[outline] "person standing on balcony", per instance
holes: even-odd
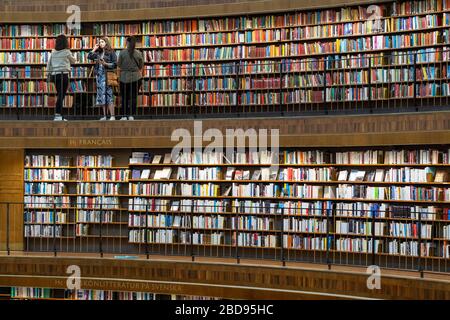
[[[144,59],[142,53],[136,49],[136,38],[132,36],[127,38],[127,48],[121,51],[118,58],[118,66],[120,69],[120,89],[122,105],[124,114],[120,120],[134,120],[134,115],[136,114],[138,94],[141,86],[142,76],[142,70],[144,66]]]
[[[113,88],[107,84],[107,71],[116,69],[117,65],[117,57],[115,52],[112,48],[109,39],[106,37],[102,37],[98,43],[94,47],[92,51],[88,55],[88,59],[96,62],[94,69],[94,73],[96,77],[96,86],[97,90],[96,105],[103,107],[103,117],[99,120],[107,120],[107,109],[110,115],[110,120],[115,120]]]
[[[72,64],[76,63],[76,59],[73,56],[69,48],[68,38],[62,34],[56,38],[55,44],[55,48],[52,52],[47,63],[47,71],[51,81],[55,84],[57,95],[57,99],[54,120],[57,121],[65,120],[62,116],[62,108],[69,84],[69,76]]]

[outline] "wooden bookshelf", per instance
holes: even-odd
[[[110,151],[109,155],[120,160],[120,165],[84,167],[80,166],[65,166],[71,176],[63,178],[69,189],[62,194],[50,192],[49,197],[67,196],[69,200],[67,208],[57,209],[71,217],[65,225],[71,228],[88,228],[87,234],[81,233],[53,238],[58,246],[75,246],[82,243],[92,250],[97,250],[100,243],[107,245],[114,241],[114,246],[128,253],[157,252],[186,255],[190,251],[208,255],[222,250],[225,256],[251,256],[261,249],[267,259],[280,259],[280,252],[294,259],[311,259],[324,263],[325,255],[338,254],[337,261],[344,261],[347,254],[387,259],[384,263],[394,265],[397,257],[425,262],[434,260],[442,269],[449,264],[443,253],[450,242],[449,199],[433,197],[448,197],[449,145],[438,146],[350,148],[354,160],[340,158],[351,154],[342,149],[327,150],[284,148],[279,154],[277,178],[258,180],[236,178],[235,173],[248,171],[251,176],[258,170],[270,169],[271,164],[241,163],[214,164],[212,160],[202,164],[188,163],[150,163],[155,155],[160,155],[159,162],[167,157],[161,148],[138,153],[147,157],[149,163],[133,160],[133,150]],[[336,188],[336,193],[340,187],[392,189],[410,188],[424,193],[424,200],[403,200],[387,193],[380,199],[372,199],[368,196],[315,197],[291,196],[287,193],[275,196],[221,195],[228,186],[240,186],[249,184],[265,188],[276,185],[279,191],[298,185],[310,188]],[[103,198],[102,196],[70,191],[80,184],[97,182],[104,187],[110,183],[120,186],[117,192],[103,197],[120,199],[113,210],[99,203],[88,209],[77,203],[78,197]],[[336,180],[310,179],[309,174],[326,174],[337,180],[339,170],[350,173],[362,171],[367,179],[380,169],[384,174],[401,174],[392,181],[360,181]],[[123,220],[92,221],[88,220],[75,221],[75,214],[80,211],[120,213]],[[124,181],[112,181],[75,176],[87,172],[99,173],[112,168],[117,172],[123,170],[129,173]],[[220,192],[215,196],[180,194],[181,184],[187,188],[216,186]],[[302,170],[304,177],[298,181],[279,179],[278,174]],[[377,253],[368,248],[368,252],[347,250],[345,246],[370,246],[376,242]],[[62,170],[57,166],[27,166],[24,171],[49,170]],[[62,183],[57,179],[26,179],[36,184]],[[366,164],[355,159],[364,154],[372,159],[377,158],[376,164]],[[51,248],[52,237],[31,237],[28,242],[37,248],[39,239],[49,239]],[[170,168],[168,179],[155,179],[153,175]],[[154,195],[148,194],[138,187],[147,184],[154,186]],[[297,164],[300,158],[313,156],[318,158],[307,164]],[[407,168],[413,182],[400,181]],[[433,180],[438,171],[446,177],[441,183]],[[133,173],[140,175],[147,169],[149,178],[132,178]],[[157,188],[173,185],[171,195]],[[48,150],[42,153],[35,149],[31,154],[56,154]],[[78,154],[73,151],[66,151],[74,161]],[[427,252],[417,255],[421,244]],[[416,160],[401,161],[400,157],[411,157]],[[177,175],[193,173],[189,179]],[[232,170],[232,177],[225,179],[228,170]],[[200,179],[200,174],[208,174],[208,178]],[[320,241],[311,248],[311,241]],[[26,208],[27,212],[40,209]],[[215,159],[216,155],[211,154],[207,156]],[[41,210],[52,211],[52,207]]]
[[[393,102],[388,108],[410,107],[408,99],[418,105],[429,99],[441,99],[440,104],[450,104],[450,83],[445,75],[449,73],[450,51],[448,29],[450,25],[450,5],[447,0],[423,0],[413,3],[412,12],[400,6],[407,1],[399,2],[388,1],[377,5],[381,8],[380,29],[368,18],[367,5],[354,5],[341,8],[290,11],[210,18],[206,17],[164,20],[137,20],[105,24],[92,22],[84,23],[80,32],[71,35],[63,24],[53,23],[45,27],[26,25],[8,25],[0,34],[0,65],[17,68],[34,66],[43,71],[45,61],[40,61],[41,55],[49,54],[56,33],[67,31],[75,54],[80,55],[81,61],[75,65],[81,67],[85,76],[92,64],[85,56],[100,35],[110,36],[116,50],[122,49],[125,37],[134,34],[140,41],[140,50],[144,53],[146,69],[139,110],[144,115],[189,114],[199,112],[215,113],[234,112],[240,113],[271,112],[274,107],[283,112],[323,111],[335,103],[349,109],[346,103],[363,103],[363,110]],[[24,92],[5,92],[0,95],[0,106],[17,106],[19,98],[37,94],[29,89],[33,81],[44,82],[45,77],[11,77],[6,69],[5,82],[20,81],[24,86]],[[326,77],[332,73],[344,76],[354,69],[369,70],[369,79],[362,79],[355,72],[350,76],[358,78],[355,84],[345,84],[339,79]],[[78,81],[83,90],[92,99],[96,91],[91,77],[75,77],[71,80]],[[222,80],[233,79],[237,81],[230,87],[216,83],[206,90],[197,86],[211,77]],[[319,85],[313,86],[296,85],[290,86],[282,82],[291,80],[298,76],[304,81],[309,82],[308,74],[319,80]],[[257,80],[278,79],[280,86],[265,86],[258,88],[245,82],[246,78]],[[247,67],[260,68],[260,63],[270,63],[267,67],[281,70],[272,73],[261,70],[249,72],[244,71]],[[189,76],[180,75],[181,69],[168,69],[176,65],[197,69]],[[24,61],[22,55],[26,50],[38,55],[39,61]],[[412,72],[409,81],[393,79],[396,71],[405,73]],[[412,70],[386,60],[409,60]],[[2,60],[2,53],[16,55],[12,62]],[[240,72],[222,72],[222,68],[229,68],[230,64]],[[25,111],[35,102],[24,99],[23,106]],[[190,84],[173,82],[174,78],[186,78]],[[39,101],[40,108],[47,108],[44,95]],[[387,72],[383,75],[371,73],[377,68]],[[196,74],[202,68],[212,69],[206,74]],[[177,99],[171,94],[187,94]],[[18,27],[23,27],[27,35],[22,34]],[[308,64],[313,60],[319,67]],[[172,82],[164,83],[169,77]],[[356,59],[353,64],[349,58]]]

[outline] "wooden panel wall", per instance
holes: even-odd
[[[151,260],[118,260],[110,258],[76,258],[60,257],[56,259],[49,259],[45,257],[0,257],[0,286],[35,286],[55,288],[66,288],[67,266],[76,265],[81,268],[81,287],[87,289],[99,289],[121,291],[141,291],[146,292],[203,295],[240,299],[347,299],[355,298],[392,299],[450,299],[450,277],[440,280],[415,277],[407,274],[390,275],[381,271],[381,289],[372,290],[367,287],[368,274],[364,271],[322,270],[309,268],[279,267],[250,264],[225,264],[217,263]]]
[[[202,133],[211,128],[217,128],[225,137],[227,129],[254,129],[258,132],[262,129],[279,129],[279,146],[292,147],[330,147],[353,146],[413,145],[424,144],[450,144],[450,112],[432,112],[426,113],[371,115],[284,118],[212,119],[201,121]],[[16,122],[6,121],[0,122],[0,148],[138,148],[173,147],[179,141],[171,141],[171,136],[174,130],[184,128],[194,135],[194,120],[153,120],[151,121],[70,121],[64,122],[42,121]],[[210,143],[205,140],[204,145]]]
[[[66,11],[67,7],[74,4],[80,6],[83,22],[132,20],[167,19],[190,17],[217,16],[251,13],[274,12],[278,11],[328,7],[343,6],[355,4],[366,4],[385,2],[377,0],[170,0],[166,1],[152,0],[131,1],[119,0],[104,1],[100,0],[56,0],[51,1],[41,0],[30,1],[26,0],[12,0],[8,1],[1,1],[0,11],[9,13],[2,17],[2,23],[37,22],[65,22],[69,15]],[[34,12],[41,12],[37,17]]]
[[[7,149],[5,150],[0,150],[0,250],[6,250],[7,216],[7,212],[9,209],[9,218],[10,226],[9,230],[10,234],[10,250],[23,250],[23,205],[18,205],[19,202],[23,202],[24,192],[23,174],[24,170],[24,149]],[[17,204],[10,204],[9,207],[3,202],[18,202]]]

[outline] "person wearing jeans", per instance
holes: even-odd
[[[64,120],[62,114],[63,104],[69,84],[69,75],[71,67],[71,64],[76,63],[76,60],[69,49],[69,44],[66,35],[59,35],[56,39],[55,49],[53,50],[47,63],[47,71],[50,76],[50,79],[55,85],[57,93],[57,98],[54,121],[59,121]]]
[[[132,36],[127,38],[127,48],[121,51],[118,58],[118,66],[120,69],[120,89],[122,105],[124,114],[120,120],[134,120],[134,115],[136,114],[137,104],[137,99],[141,84],[142,78],[142,70],[144,66],[144,61],[142,53],[135,49],[136,45],[136,39]]]

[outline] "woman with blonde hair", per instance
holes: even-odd
[[[97,106],[102,106],[104,116],[99,120],[107,120],[107,111],[109,111],[110,116],[110,120],[115,120],[113,88],[107,84],[107,71],[116,69],[117,63],[117,56],[115,52],[112,48],[109,39],[103,36],[88,55],[88,59],[95,61],[94,72],[96,79],[97,94],[96,101]]]

